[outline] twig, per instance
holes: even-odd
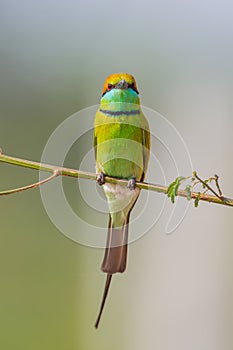
[[[35,188],[50,181],[56,177],[60,175],[60,172],[56,170],[54,170],[54,173],[52,175],[45,179],[41,181],[28,185],[18,188],[17,188],[10,190],[2,191],[0,192],[0,196],[5,195],[7,195],[15,193],[24,191],[30,189]]]
[[[208,188],[213,194],[221,200],[225,199],[220,195],[212,188],[208,185],[208,183],[204,181],[198,176],[196,171],[194,171],[193,174],[194,177],[202,183],[204,187]]]
[[[220,188],[218,180],[219,180],[219,176],[216,174],[215,173],[214,177],[217,189],[218,189],[220,197],[223,198],[222,192]]]

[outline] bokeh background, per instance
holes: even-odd
[[[216,173],[220,176],[223,194],[233,198],[232,173],[232,135],[233,39],[232,4],[227,1],[121,1],[116,2],[59,0],[35,1],[0,0],[0,145],[6,154],[39,161],[48,137],[60,123],[76,111],[98,103],[105,77],[114,72],[125,71],[136,75],[142,104],[159,112],[174,124],[184,139],[190,153],[194,168],[204,179]],[[183,221],[172,235],[166,235],[165,228],[172,205],[167,199],[162,216],[148,234],[131,245],[126,274],[114,278],[99,331],[93,328],[103,290],[105,277],[99,269],[104,251],[77,244],[61,234],[51,222],[42,205],[39,189],[22,193],[2,197],[0,203],[1,222],[0,227],[0,348],[7,350],[88,349],[209,350],[231,350],[233,346],[233,254],[232,208],[203,203],[196,209],[191,206]],[[0,173],[0,189],[12,188],[37,181],[39,172],[1,164]],[[90,135],[72,149],[66,165],[78,168],[85,150],[91,148],[92,139]],[[78,200],[76,179],[63,179],[70,203],[80,215],[85,215],[85,209]],[[153,193],[153,209],[164,199],[162,195]],[[155,169],[149,169],[149,181],[159,182]],[[99,221],[107,225],[107,215],[99,215]],[[94,161],[90,165],[89,171],[94,171]]]

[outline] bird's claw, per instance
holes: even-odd
[[[105,176],[101,171],[99,174],[98,172],[96,179],[97,183],[101,186],[104,184],[105,184]]]
[[[131,190],[135,190],[136,186],[136,179],[137,178],[133,177],[128,181],[128,183],[127,187]]]

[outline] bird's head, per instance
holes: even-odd
[[[139,96],[138,98],[139,93],[136,84],[135,78],[131,75],[127,73],[117,73],[109,76],[107,78],[104,84],[104,86],[102,92],[102,102],[118,102],[139,103]]]

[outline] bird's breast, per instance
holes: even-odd
[[[143,170],[143,155],[141,135],[141,131],[139,128],[131,127],[126,126],[122,124],[117,124],[115,125],[105,126],[104,129],[100,133],[101,135],[98,141],[97,150],[97,162],[101,167],[103,172],[107,175],[120,178],[124,178],[128,179],[135,176],[137,180],[140,180]]]

